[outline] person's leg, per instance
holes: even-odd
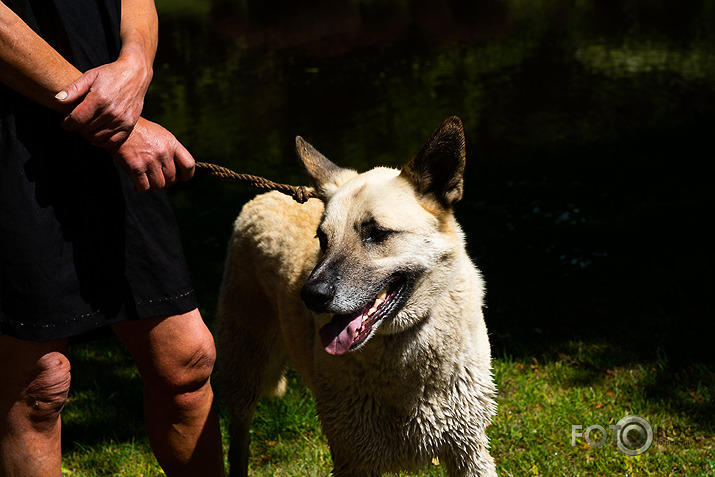
[[[66,339],[42,343],[25,341],[2,335],[0,339],[0,477],[21,476],[61,476],[61,411],[66,401],[70,384],[70,363],[66,356]]]
[[[217,410],[210,382],[210,377],[215,360],[215,348],[212,335],[204,323],[198,309],[183,315],[123,322],[112,326],[114,330],[130,351],[143,378],[144,388],[145,417],[148,434],[155,456],[168,476],[219,476],[224,474],[222,445]]]

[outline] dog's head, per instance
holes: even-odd
[[[323,254],[301,290],[301,296],[308,308],[318,313],[332,315],[332,319],[320,329],[321,340],[328,353],[337,355],[360,348],[377,333],[399,333],[416,325],[427,316],[432,303],[444,292],[443,285],[450,270],[449,264],[462,244],[462,234],[452,214],[452,207],[462,197],[465,148],[462,124],[459,118],[453,117],[446,120],[409,163],[401,169],[376,168],[362,174],[336,166],[301,138],[296,139],[298,154],[316,190],[326,205],[316,236]]]

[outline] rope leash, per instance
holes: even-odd
[[[222,179],[238,182],[258,188],[268,190],[275,190],[290,196],[298,203],[304,203],[310,198],[316,198],[318,197],[313,189],[302,186],[295,186],[277,183],[261,177],[248,174],[237,173],[225,167],[203,162],[195,162],[196,169],[203,171],[212,176]]]

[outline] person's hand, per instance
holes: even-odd
[[[134,128],[124,142],[117,148],[107,148],[112,155],[130,176],[138,192],[145,192],[149,190],[157,190],[171,185],[178,180],[183,181],[189,180],[194,175],[195,165],[193,157],[183,145],[167,130],[161,126],[140,117]]]
[[[56,97],[62,104],[76,104],[62,124],[67,131],[76,131],[92,144],[108,149],[119,147],[128,138],[140,115],[144,104],[144,98],[152,76],[152,69],[143,56],[134,52],[130,49],[125,49],[116,61],[87,71],[79,78],[65,87]]]

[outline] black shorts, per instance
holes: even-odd
[[[123,320],[178,314],[193,310],[196,305],[174,218],[165,193],[136,194],[129,178],[103,150],[91,146],[78,136],[64,132],[60,127],[61,116],[26,99],[0,85],[0,333],[23,339],[42,341],[74,336]],[[48,3],[25,0],[5,0],[6,4],[64,57],[82,71],[117,60],[121,45],[120,30],[121,0],[54,0]]]
[[[50,115],[28,101],[23,107],[25,114],[37,108],[36,120],[19,122],[9,115],[0,118],[0,333],[27,340],[42,341],[73,336],[123,320],[178,314],[194,309],[196,304],[174,216],[164,192],[136,193],[129,177],[104,150],[91,146],[79,136],[62,131],[58,126],[61,116]],[[43,131],[39,139],[36,131]]]

